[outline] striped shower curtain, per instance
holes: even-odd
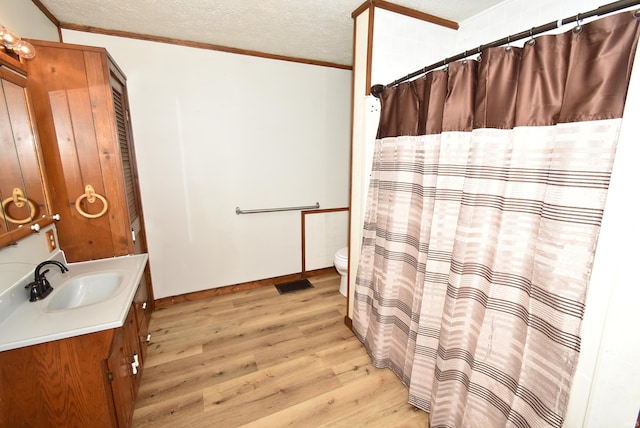
[[[399,87],[385,89],[381,95],[382,109],[367,203],[361,259],[356,280],[353,321],[354,332],[365,345],[375,366],[391,368],[409,388],[409,402],[430,413],[431,427],[561,427],[580,350],[580,328],[591,271],[639,29],[638,21],[630,11],[593,21],[563,34],[542,36],[526,42],[522,48],[502,47],[484,50],[480,61],[460,61]]]

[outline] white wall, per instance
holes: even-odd
[[[640,71],[636,67],[628,95],[625,117],[630,118],[624,122],[596,255],[587,301],[587,307],[582,328],[582,349],[564,427],[606,428],[611,427],[634,427],[640,405],[640,365],[640,342],[637,338],[637,328],[640,324],[640,316],[637,309],[640,296],[640,289],[634,269],[640,254],[636,243],[640,241],[640,228],[637,222],[638,202],[635,187],[640,180],[638,169],[633,162],[640,158],[640,149],[636,143],[637,132],[633,118],[640,116]],[[526,0],[508,0],[462,23],[450,45],[455,48],[441,57],[450,56],[520,31],[593,9],[602,4],[596,0],[549,0],[533,2]],[[388,83],[439,59],[400,71],[397,75],[377,83]],[[374,62],[373,75],[377,66],[385,66],[391,57],[380,54],[380,62]],[[445,42],[441,39],[433,42],[434,49]],[[389,31],[401,32],[403,27],[395,26]],[[375,31],[381,31],[381,23],[376,20]],[[358,198],[352,195],[352,203],[357,203]],[[566,31],[572,27],[566,26],[558,31]],[[359,139],[356,144],[364,144]]]
[[[336,211],[331,212],[312,214],[305,214],[305,270],[308,271],[334,266],[334,257],[336,252],[342,248],[348,246],[348,235],[349,223],[348,221],[349,211]]]
[[[299,272],[301,267],[300,215],[298,211],[236,216],[235,208],[249,209],[312,205],[319,201],[322,209],[348,206],[350,107],[351,71],[122,38],[63,30],[64,42],[106,47],[127,75],[133,127],[155,296],[157,298]]]
[[[21,37],[53,41],[59,41],[58,31],[56,26],[34,5],[32,1],[18,0],[2,0],[0,3],[0,24],[13,31]]]
[[[385,10],[377,8],[375,10],[371,76],[372,84],[387,84],[414,71],[441,60],[453,50],[456,34],[456,30]]]
[[[630,85],[609,191],[588,294],[586,314],[582,325],[582,350],[572,393],[570,410],[585,408],[584,427],[634,427],[640,407],[640,344],[637,329],[640,324],[640,314],[638,307],[640,300],[640,290],[636,267],[640,258],[640,227],[637,214],[640,210],[640,202],[636,196],[640,175],[637,165],[640,155],[640,147],[637,143],[637,119],[640,115],[640,54],[636,51],[636,61]],[[575,420],[579,421],[580,414],[575,411]]]

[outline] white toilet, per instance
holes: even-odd
[[[336,269],[341,276],[339,291],[343,296],[347,297],[347,285],[348,263],[348,246],[340,249],[335,253],[334,260],[334,265]]]

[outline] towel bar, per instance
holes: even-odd
[[[262,213],[271,212],[287,211],[300,210],[317,209],[321,207],[318,201],[316,204],[311,206],[284,207],[280,208],[253,209],[251,210],[243,210],[238,207],[237,206],[235,211],[237,215],[244,214]]]

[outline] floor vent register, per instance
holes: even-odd
[[[310,281],[306,279],[301,279],[303,280],[298,280],[290,282],[274,285],[280,294],[284,294],[298,291],[311,288],[314,288]]]

